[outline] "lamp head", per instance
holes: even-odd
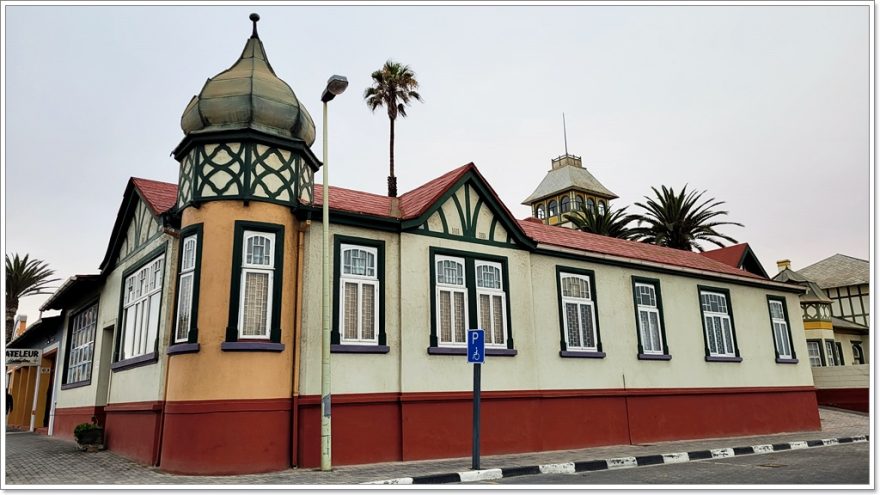
[[[338,95],[344,92],[348,85],[348,79],[344,76],[334,75],[329,78],[320,100],[325,103],[330,101]]]

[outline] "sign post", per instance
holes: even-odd
[[[480,404],[481,382],[481,365],[484,361],[485,353],[485,339],[484,330],[480,329],[469,329],[467,337],[467,346],[468,363],[474,364],[473,373],[473,419],[472,442],[472,470],[480,470]]]

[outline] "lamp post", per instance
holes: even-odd
[[[323,241],[322,264],[323,264],[322,277],[322,364],[321,368],[322,382],[321,390],[322,394],[321,409],[321,471],[331,471],[331,393],[330,389],[331,379],[330,354],[330,239],[329,228],[328,154],[328,102],[338,95],[344,92],[348,85],[347,78],[343,76],[333,75],[328,80],[321,98],[323,105],[323,173],[322,229]]]

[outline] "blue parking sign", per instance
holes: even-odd
[[[485,335],[483,329],[469,329],[467,332],[467,349],[468,363],[484,363],[485,349]]]

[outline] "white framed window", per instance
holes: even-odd
[[[349,244],[341,244],[341,266],[339,284],[339,318],[341,344],[378,344],[379,308],[379,292],[380,288],[377,267],[378,253],[376,248]]]
[[[780,358],[789,359],[793,358],[791,343],[789,337],[788,323],[785,317],[785,313],[782,302],[778,300],[769,300],[769,306],[772,328],[777,351],[777,356]]]
[[[604,215],[606,210],[606,205],[604,201],[599,199],[598,204],[598,211],[599,215]]]
[[[536,214],[538,219],[545,219],[546,215],[545,213],[544,206],[543,205],[539,205],[536,210]]]
[[[560,272],[561,302],[563,313],[563,324],[567,350],[598,351],[598,340],[596,332],[596,316],[595,307],[592,295],[590,278],[584,275]]]
[[[807,341],[807,346],[809,359],[811,367],[821,367],[823,363],[822,361],[820,345],[818,341]]]
[[[140,356],[154,351],[158,332],[161,303],[161,298],[164,268],[164,254],[148,263],[127,277],[124,282],[122,337],[117,359],[122,360]]]
[[[71,326],[68,365],[67,370],[66,383],[76,383],[90,380],[91,376],[97,319],[97,303],[74,315],[71,321]]]
[[[238,337],[242,339],[270,339],[273,297],[275,246],[275,233],[270,233],[244,230],[243,236],[238,328],[239,332]]]
[[[188,341],[192,320],[193,298],[193,291],[195,271],[197,242],[197,235],[193,234],[184,238],[181,244],[182,246],[181,263],[179,271],[178,294],[174,342],[177,343]]]
[[[662,324],[658,307],[656,289],[654,285],[640,282],[634,284],[634,295],[637,305],[639,333],[644,354],[664,354],[661,327]]]
[[[834,341],[830,340],[825,340],[825,350],[826,360],[827,366],[837,366],[838,364],[837,358],[835,350],[835,345]]]
[[[479,317],[479,327],[485,331],[485,342],[486,346],[506,347],[507,334],[506,295],[503,289],[502,268],[500,263],[477,260],[475,264],[475,272],[477,303],[477,313]]]
[[[436,283],[435,293],[436,303],[436,323],[438,342],[440,346],[466,346],[466,334],[468,318],[468,290],[465,277],[465,263],[463,258],[437,255],[434,261],[435,265]]]
[[[729,310],[729,305],[725,294],[717,292],[701,291],[700,295],[706,335],[710,356],[725,357],[736,357],[733,330]]]

